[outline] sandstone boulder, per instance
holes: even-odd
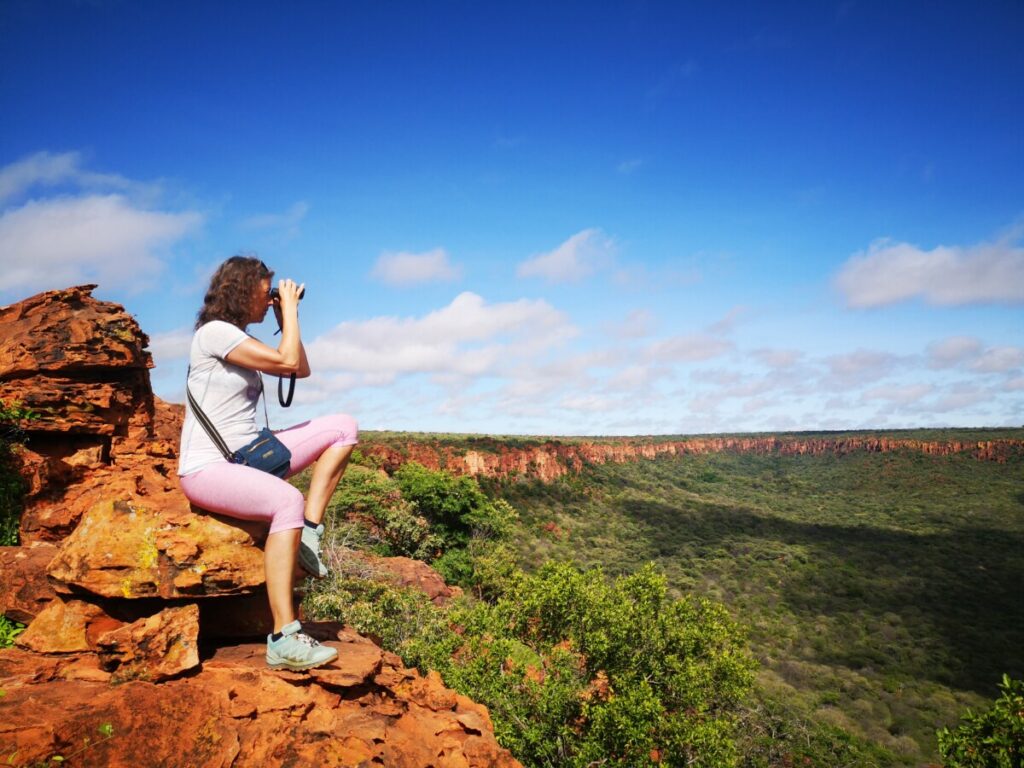
[[[0,651],[0,687],[7,693],[0,701],[0,754],[18,751],[18,760],[27,764],[76,753],[83,764],[119,767],[186,765],[201,768],[208,766],[335,766],[380,765],[414,768],[457,766],[511,768],[520,764],[494,741],[486,709],[444,688],[437,677],[422,678],[415,670],[406,669],[398,658],[349,631],[341,631],[331,643],[339,650],[338,660],[309,674],[271,671],[265,666],[263,643],[218,649],[195,672],[166,682],[132,681],[116,686],[67,675],[72,661],[18,650]]]
[[[40,613],[43,609],[56,595],[46,576],[46,568],[55,555],[58,548],[51,544],[40,544],[32,547],[0,547],[0,613],[15,621],[27,623]]]
[[[116,683],[139,679],[155,682],[167,679],[198,665],[199,610],[195,604],[168,608],[157,614],[107,632],[98,638],[96,642],[102,667],[112,673],[111,681]]]
[[[95,505],[86,513],[74,531],[62,544],[49,569],[51,580],[104,597],[136,598],[158,596],[166,599],[185,597],[238,594],[250,591],[263,583],[263,557],[250,535],[242,529],[208,515],[194,514],[183,496],[164,508],[152,508],[139,501],[106,501]]]

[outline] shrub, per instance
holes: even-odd
[[[11,647],[14,643],[16,637],[25,629],[25,625],[14,621],[0,614],[0,649]]]
[[[383,555],[406,556],[429,561],[438,554],[441,548],[441,539],[433,533],[426,518],[418,514],[416,507],[404,498],[401,490],[396,482],[376,471],[351,465],[327,507],[334,527],[341,528],[344,534],[345,522],[361,525],[363,538]]]
[[[404,499],[414,504],[418,512],[426,518],[440,537],[446,549],[466,546],[471,538],[501,538],[509,533],[517,517],[513,508],[504,500],[490,501],[473,478],[466,476],[456,477],[446,471],[432,471],[414,462],[402,466],[394,473],[394,479],[400,488]]]
[[[742,634],[720,606],[698,599],[670,600],[664,578],[649,565],[635,574],[608,581],[599,569],[584,572],[565,564],[548,564],[533,575],[521,575],[494,605],[478,604],[455,619],[464,633],[460,648],[420,660],[440,670],[447,683],[489,706],[499,740],[523,762],[533,766],[587,766],[600,759],[607,766],[634,766],[651,764],[716,766],[733,765],[737,757],[733,737],[736,707],[751,688],[754,663],[744,649]]]
[[[20,421],[35,418],[35,414],[15,403],[8,404],[0,399],[0,546],[11,546],[19,544],[19,536],[18,532],[23,498],[27,486],[19,472],[14,452],[16,446],[24,441],[24,433],[20,425]]]
[[[939,751],[947,768],[1021,768],[1024,764],[1024,681],[1012,679],[1005,674],[1000,685],[1001,695],[989,710],[976,714],[968,710],[955,730],[944,728],[937,732]]]

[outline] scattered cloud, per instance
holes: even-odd
[[[972,370],[985,373],[1001,373],[1019,369],[1024,366],[1024,349],[1011,346],[986,349],[969,365]]]
[[[873,242],[866,251],[853,255],[843,266],[835,279],[835,285],[844,296],[847,306],[854,308],[872,308],[920,298],[933,305],[950,306],[973,304],[1024,304],[1024,248],[1020,244],[1022,228],[1016,227],[995,242],[985,242],[970,246],[939,246],[930,250],[924,250],[915,245],[884,239]]]
[[[204,218],[197,212],[165,212],[141,209],[120,194],[34,200],[0,214],[0,290],[46,289],[93,281],[105,286],[141,290],[148,287],[164,267],[163,256],[166,248],[199,228]]]
[[[619,339],[637,339],[647,337],[652,333],[655,323],[655,316],[650,310],[644,309],[631,310],[620,324],[610,330]]]
[[[241,224],[243,228],[253,230],[282,230],[290,236],[295,236],[298,232],[298,226],[308,213],[310,206],[304,201],[297,201],[282,213],[259,214],[243,220]]]
[[[898,357],[889,353],[862,349],[850,353],[825,357],[824,362],[828,370],[828,385],[851,388],[870,383],[890,375],[899,361]]]
[[[724,355],[731,351],[734,347],[733,343],[712,335],[702,334],[685,334],[671,337],[653,344],[648,348],[648,355],[650,359],[665,363],[694,362],[707,360]]]
[[[968,360],[975,358],[982,351],[982,344],[979,339],[967,336],[953,336],[940,341],[929,344],[926,350],[929,368],[936,369],[941,369],[954,367]]]
[[[0,169],[0,205],[17,198],[32,189],[38,187],[55,187],[61,185],[70,185],[80,188],[89,188],[127,189],[134,186],[132,182],[121,176],[113,174],[104,174],[87,171],[81,167],[82,158],[79,152],[53,153],[42,151],[29,156],[8,165]]]
[[[865,400],[880,400],[899,405],[905,405],[917,402],[932,392],[933,388],[930,384],[913,384],[909,385],[894,385],[870,388],[862,393]]]
[[[150,335],[148,348],[152,354],[156,366],[188,357],[193,335],[193,328],[180,328],[169,331]]]
[[[320,368],[336,373],[359,373],[363,380],[373,376],[378,381],[392,381],[401,374],[432,374],[440,376],[477,377],[492,375],[515,366],[517,360],[531,357],[571,339],[578,333],[564,314],[540,299],[489,304],[478,295],[466,291],[456,297],[449,305],[419,318],[378,317],[365,321],[347,321],[309,344],[310,359]]]
[[[422,253],[402,252],[385,252],[380,255],[371,273],[372,277],[392,286],[405,286],[430,282],[452,281],[461,277],[461,268],[451,264],[446,249],[437,248]]]
[[[784,368],[790,368],[799,363],[804,354],[796,350],[780,349],[757,349],[750,352],[754,358],[767,367],[775,369]]]
[[[644,160],[640,158],[634,158],[626,160],[619,163],[616,170],[621,174],[628,175],[639,169],[644,164]]]
[[[926,352],[927,364],[929,368],[937,370],[955,368],[967,369],[981,373],[1003,373],[1016,370],[1024,367],[1024,348],[1013,346],[1006,346],[986,348],[979,339],[967,336],[954,336],[928,345]]]
[[[730,309],[725,316],[708,327],[708,332],[719,335],[726,335],[731,333],[739,321],[745,316],[749,314],[749,308],[741,305],[739,305]]]
[[[576,233],[552,251],[535,255],[520,263],[517,268],[517,276],[522,277],[541,277],[551,283],[570,282],[577,281],[609,265],[613,258],[616,248],[614,241],[597,228],[589,228]]]

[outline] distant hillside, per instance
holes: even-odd
[[[414,461],[432,469],[446,469],[452,473],[491,478],[529,477],[549,482],[570,473],[578,473],[587,465],[628,462],[659,457],[724,453],[791,456],[803,455],[814,456],[907,451],[937,456],[966,455],[981,460],[1003,462],[1013,456],[1024,455],[1024,429],[945,429],[941,430],[913,430],[878,433],[866,432],[803,433],[605,438],[541,438],[378,432],[363,433],[362,453],[390,471],[407,462]]]

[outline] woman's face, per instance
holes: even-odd
[[[250,323],[258,324],[262,322],[268,309],[272,303],[269,296],[269,292],[271,287],[271,282],[270,278],[264,278],[259,282],[258,286],[255,290],[251,302],[251,306]]]

